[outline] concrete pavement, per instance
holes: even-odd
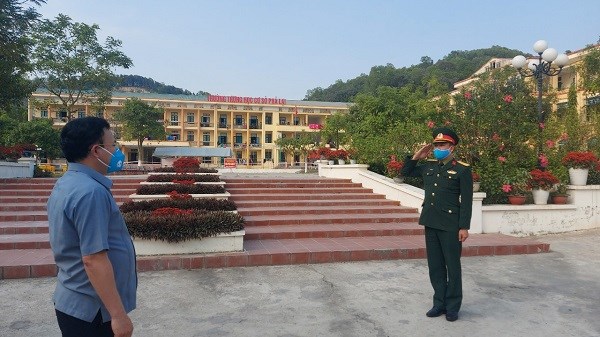
[[[404,260],[284,266],[149,272],[140,274],[137,309],[131,314],[135,327],[134,336],[338,336],[342,337],[389,336],[600,336],[600,229],[565,234],[541,236],[539,240],[550,243],[552,252],[545,254],[463,258],[464,301],[459,320],[453,323],[447,322],[444,317],[428,318],[424,314],[430,307],[432,292],[428,279],[426,260]],[[55,278],[40,279],[0,280],[0,337],[38,336],[51,337],[60,336],[51,301]]]

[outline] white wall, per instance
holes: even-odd
[[[600,185],[589,185],[587,186],[569,186],[569,204],[563,205],[482,205],[483,200],[487,194],[479,192],[474,193],[473,210],[470,233],[499,233],[516,236],[521,236],[565,232],[600,227]],[[401,205],[418,208],[421,212],[421,207],[424,197],[424,191],[411,185],[394,183],[392,179],[380,175],[367,170],[368,165],[325,165],[319,164],[319,176],[333,178],[350,179],[366,188],[372,189],[374,193],[385,195],[387,199],[400,201]]]

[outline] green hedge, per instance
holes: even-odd
[[[196,169],[192,169],[191,172],[194,173],[218,173],[218,170],[209,168],[198,168]],[[175,168],[171,167],[160,167],[162,168],[157,168],[152,171],[154,172],[176,172]]]
[[[131,201],[126,201],[120,206],[121,212],[126,213],[137,211],[151,211],[160,208],[169,207],[183,209],[191,209],[207,211],[232,211],[238,209],[233,201],[210,198],[204,199],[191,199],[162,199],[138,201],[135,202]]]
[[[148,182],[171,182],[174,180],[192,180],[196,182],[221,182],[219,175],[207,174],[200,175],[192,174],[175,174],[177,175],[169,174],[159,175],[149,175],[147,179]]]
[[[236,213],[220,211],[210,212],[196,212],[190,215],[182,215],[182,214],[167,216],[153,216],[151,212],[143,211],[135,211],[123,214],[127,226],[130,234],[134,238],[162,240],[173,243],[194,239],[199,239],[214,236],[221,233],[229,233],[244,229],[244,221],[243,217]]]
[[[220,194],[225,192],[225,190],[222,186],[218,185],[194,185],[172,184],[157,184],[155,185],[142,185],[138,188],[136,193],[139,195],[149,195],[166,194],[172,191],[176,191],[181,194]]]

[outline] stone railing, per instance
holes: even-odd
[[[556,233],[600,227],[600,185],[589,185],[587,186],[569,186],[569,204],[561,205],[550,204],[546,205],[481,205],[486,194],[482,192],[475,192],[473,198],[473,209],[470,233],[501,233],[516,236],[534,235],[548,233]],[[319,175],[323,177],[349,179],[356,183],[361,183],[363,187],[372,189],[374,193],[385,195],[387,199],[396,200],[405,206],[418,208],[420,213],[424,197],[424,190],[407,184],[398,184],[391,179],[367,170],[367,165],[360,164],[352,165],[329,165],[319,164]]]

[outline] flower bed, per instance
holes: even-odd
[[[149,182],[167,182],[186,181],[190,180],[194,182],[221,182],[219,175],[205,174],[198,175],[194,174],[179,174],[175,175],[171,174],[155,174],[153,175],[149,175],[146,181]]]
[[[143,185],[138,188],[136,192],[137,195],[155,195],[166,194],[170,192],[175,191],[182,194],[221,194],[225,193],[225,189],[219,185],[200,185],[170,184],[166,185],[162,184],[155,184],[151,185]]]
[[[187,210],[219,211],[235,211],[237,208],[234,202],[229,200],[207,199],[194,199],[190,197],[186,199],[175,199],[171,198],[167,199],[160,199],[140,201],[136,202],[128,201],[122,204],[120,208],[123,213],[128,213],[136,211],[151,211],[162,208],[177,208]]]

